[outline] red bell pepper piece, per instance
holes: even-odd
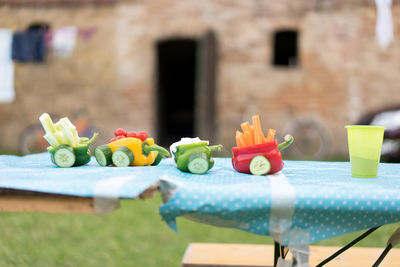
[[[233,155],[232,160],[232,164],[235,170],[242,173],[246,173],[250,174],[249,166],[251,161],[254,157],[258,155],[262,155],[266,157],[269,161],[271,165],[271,170],[266,174],[272,174],[282,170],[284,164],[282,158],[280,151],[278,149],[278,140],[273,140],[273,141],[255,145],[243,147],[233,147],[232,149]]]

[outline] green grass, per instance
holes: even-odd
[[[233,229],[220,228],[194,222],[184,219],[178,219],[179,234],[174,232],[161,220],[157,209],[162,200],[158,196],[148,200],[121,201],[121,208],[111,214],[105,215],[54,214],[40,213],[0,213],[0,266],[150,266],[179,266],[186,247],[191,242],[212,242],[235,243],[270,244],[273,240],[269,237],[259,236]],[[361,246],[369,246],[384,247],[389,236],[400,224],[394,224],[379,229],[369,237],[358,244]],[[342,245],[350,241],[360,233],[357,233],[317,243],[321,245]]]

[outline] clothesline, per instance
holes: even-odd
[[[65,57],[69,57],[72,53],[75,47],[77,37],[81,37],[86,40],[90,38],[94,33],[96,29],[93,27],[86,29],[82,29],[72,26],[63,27],[58,29],[52,30],[45,27],[39,27],[35,25],[35,27],[29,27],[28,30],[15,32],[12,39],[12,59],[21,62],[26,62],[30,61],[39,62],[44,61],[47,52],[50,51],[58,56]]]

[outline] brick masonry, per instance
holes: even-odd
[[[19,135],[26,126],[37,121],[41,113],[46,112],[63,116],[72,116],[77,110],[85,108],[92,124],[98,128],[105,140],[112,135],[113,130],[118,127],[147,130],[154,136],[156,131],[155,45],[157,41],[173,38],[189,38],[200,39],[209,28],[215,32],[218,43],[216,140],[225,145],[225,154],[229,155],[230,147],[234,146],[234,131],[239,129],[240,123],[251,119],[251,115],[259,113],[264,127],[275,128],[281,136],[290,131],[300,122],[310,125],[297,133],[298,147],[292,151],[294,157],[299,157],[299,151],[325,156],[347,153],[346,133],[343,125],[353,123],[366,112],[399,103],[400,77],[398,73],[400,66],[399,28],[400,6],[396,0],[392,9],[395,33],[395,40],[386,50],[382,50],[374,39],[376,12],[373,1],[338,1],[330,6],[324,1],[265,1],[217,0],[213,1],[137,0],[105,5],[10,5],[6,4],[0,5],[0,27],[21,30],[33,22],[48,22],[53,29],[65,26],[76,26],[80,28],[96,28],[95,34],[87,40],[79,38],[72,56],[64,59],[49,55],[45,63],[16,64],[15,80],[16,100],[9,104],[0,104],[0,148],[6,150],[17,150]],[[278,68],[271,65],[273,33],[282,29],[298,30],[299,36],[299,66],[295,68]],[[320,142],[324,142],[323,151],[318,152]]]

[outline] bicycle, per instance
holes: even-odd
[[[295,158],[308,159],[320,160],[326,157],[329,153],[331,142],[332,141],[330,132],[322,123],[315,119],[310,117],[299,117],[293,121],[288,124],[285,128],[285,132],[292,134],[296,140],[291,147],[291,149],[287,151],[288,155]]]

